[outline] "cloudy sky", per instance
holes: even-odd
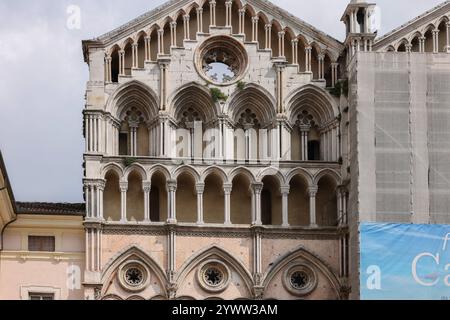
[[[82,59],[81,40],[89,39],[107,32],[161,4],[165,0],[38,0],[18,0],[10,1],[2,0],[0,4],[0,148],[3,153],[16,199],[20,201],[82,202],[82,153],[84,149],[82,135],[82,111],[84,103],[84,93],[88,70]],[[344,27],[339,20],[349,0],[276,0],[272,2],[340,40],[344,38]],[[382,27],[381,33],[385,33],[442,2],[441,0],[375,0],[381,9]],[[81,28],[73,30],[67,27],[67,10],[72,4],[81,8]]]

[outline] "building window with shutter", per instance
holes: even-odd
[[[39,252],[55,252],[55,237],[53,236],[29,236],[28,239],[28,251]]]

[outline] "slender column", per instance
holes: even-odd
[[[412,45],[411,44],[407,44],[406,46],[405,44],[406,51],[407,53],[411,53],[412,49]]]
[[[136,156],[137,154],[137,132],[138,124],[136,123],[131,123],[129,124],[130,128],[130,144],[131,148],[130,153],[131,156]]]
[[[86,205],[86,215],[89,219],[91,215],[90,210],[90,192],[89,185],[86,181],[84,184],[84,193]]]
[[[210,27],[215,27],[216,25],[216,1],[214,0],[212,0],[209,2],[210,6]]]
[[[144,181],[142,187],[143,187],[144,197],[144,222],[150,222],[150,198],[151,186],[151,182],[147,181]]]
[[[253,18],[252,16],[252,42],[258,42],[258,26],[259,18],[258,16],[254,16]]]
[[[447,22],[446,25],[446,52],[449,53],[450,53],[450,22]]]
[[[317,227],[316,216],[316,196],[318,191],[318,187],[316,186],[310,186],[308,190],[310,198],[310,226],[313,227]]]
[[[284,39],[285,37],[285,33],[284,31],[280,31],[278,34],[279,46],[279,52],[278,56],[281,57],[285,57],[285,48],[284,43],[285,43]]]
[[[439,51],[439,39],[438,37],[439,33],[439,29],[436,29],[432,31],[433,39],[433,53],[438,53]]]
[[[284,88],[284,77],[285,65],[283,64],[278,64],[276,65],[277,75],[277,105],[278,113],[280,114],[284,112],[283,108]]]
[[[132,67],[133,69],[137,69],[138,67],[138,45],[137,43],[133,43],[132,46]]]
[[[231,27],[232,25],[232,6],[233,2],[229,0],[228,0],[225,2],[226,10],[226,27]]]
[[[158,32],[158,54],[164,54],[164,29],[159,29]]]
[[[324,57],[326,57],[322,54],[319,54],[318,58],[319,62],[318,65],[319,63],[319,80],[324,80]]]
[[[95,207],[94,218],[99,219],[100,219],[100,195],[99,188],[100,186],[98,182],[93,185],[93,188],[95,192]]]
[[[119,75],[121,76],[125,75],[125,64],[124,62],[125,52],[124,50],[120,50],[119,53],[119,68],[120,72]]]
[[[298,39],[295,39],[291,41],[292,47],[292,64],[297,65],[298,65]]]
[[[282,226],[285,227],[289,227],[288,205],[288,198],[290,190],[290,186],[288,185],[284,186],[281,186],[280,191],[280,192],[282,196]]]
[[[168,219],[167,223],[173,224],[177,224],[176,211],[176,199],[177,181],[175,180],[170,180],[168,181],[167,182],[168,202]]]
[[[300,126],[301,144],[302,157],[301,160],[304,161],[308,161],[308,138],[311,127],[310,125],[302,125]]]
[[[184,40],[190,40],[190,17],[189,15],[185,15],[183,16],[184,28]]]
[[[239,34],[243,35],[244,33],[245,35],[245,9],[239,9]]]
[[[111,65],[112,59],[110,55],[107,55],[105,59],[105,81],[106,83],[110,83],[111,81],[111,76],[112,72],[111,69],[112,63]]]
[[[262,225],[261,210],[261,195],[263,187],[263,184],[261,183],[254,183],[252,186],[253,188],[255,204],[255,219],[253,222],[254,225]]]
[[[161,63],[159,64],[160,70],[160,107],[162,111],[165,111],[166,107],[166,103],[167,85],[167,64],[165,63]]]
[[[175,47],[177,46],[176,35],[177,22],[172,22],[170,23],[171,37],[171,47]]]
[[[305,50],[305,61],[306,65],[305,67],[305,71],[311,73],[311,59],[312,47],[306,47]]]
[[[99,195],[99,206],[98,213],[99,213],[98,217],[100,220],[104,220],[104,198],[103,196],[106,185],[106,181],[101,181],[100,183],[99,181],[98,190],[97,188]]]
[[[425,51],[425,43],[426,37],[420,37],[419,40],[419,49],[420,53],[424,53]]]
[[[125,223],[127,222],[127,218],[126,214],[127,208],[127,196],[128,186],[128,182],[120,182],[121,200],[121,221],[119,222]]]
[[[197,33],[203,33],[203,8],[197,8],[196,12],[197,14]]]
[[[89,152],[93,152],[94,150],[93,140],[94,138],[94,131],[93,116],[91,115],[87,116],[89,117]]]
[[[337,199],[338,217],[338,224],[339,226],[343,225],[343,192],[341,188],[338,188],[336,193]]]
[[[197,202],[197,224],[204,224],[204,219],[203,200],[203,196],[205,188],[205,183],[198,183],[196,184]]]
[[[336,87],[335,86],[338,80],[338,70],[339,64],[337,63],[332,63],[332,87]]]
[[[265,44],[266,48],[264,49],[272,49],[271,40],[271,35],[272,25],[270,24],[266,24],[265,27]]]
[[[145,48],[145,62],[147,62],[151,61],[151,37],[149,36],[144,38]]]
[[[231,219],[231,200],[232,184],[230,183],[224,183],[223,188],[224,188],[225,200],[225,213],[224,211],[225,217],[225,223],[226,225],[230,225],[232,224]]]

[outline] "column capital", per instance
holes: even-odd
[[[225,194],[229,195],[230,193],[231,195],[233,185],[231,184],[233,183],[225,183],[224,182],[223,187]]]
[[[196,12],[199,14],[203,13],[203,8],[198,8],[197,7]]]
[[[281,37],[285,36],[286,32],[285,34],[285,31],[279,31],[278,34],[279,37]]]
[[[161,36],[164,35],[164,29],[158,29],[157,33],[159,33],[157,34]]]
[[[189,21],[190,20],[190,16],[191,15],[187,14],[183,16],[184,21]]]
[[[197,183],[196,186],[196,190],[197,194],[203,194],[205,189],[205,183],[201,182],[199,183]]]
[[[210,0],[209,3],[210,5],[215,6],[217,2],[214,0]]]
[[[225,3],[225,5],[231,7],[233,3],[233,1],[231,0],[226,0]]]
[[[97,188],[101,191],[104,191],[106,187],[106,181],[104,180],[100,180],[99,181],[98,180],[96,184]]]
[[[177,22],[176,21],[172,21],[171,23],[170,21],[170,26],[173,28],[177,26]]]
[[[253,16],[252,19],[253,22],[258,22],[259,20],[259,16]]]
[[[262,190],[263,190],[264,184],[260,182],[256,182],[256,183],[251,184],[251,187],[256,194],[261,194]]]
[[[437,34],[441,31],[439,29],[435,29],[433,30],[432,31],[433,34]]]
[[[146,36],[145,35],[144,40],[148,41],[152,41],[151,40],[152,37],[150,36]]]
[[[177,181],[175,180],[168,180],[167,183],[167,191],[170,192],[175,192],[177,189]]]
[[[273,27],[272,26],[271,24],[265,24],[264,28],[265,26],[265,30],[269,30]]]
[[[119,49],[119,54],[121,55],[125,55],[125,50],[121,49],[120,51]]]
[[[305,51],[312,51],[312,47],[311,46],[307,46],[306,48],[305,46]]]
[[[450,28],[450,21],[448,22],[446,22],[446,27],[449,28]]]
[[[301,124],[299,127],[300,132],[308,133],[311,129],[311,125],[309,124]]]
[[[332,62],[331,65],[333,67],[338,67],[339,65],[340,64],[336,62]]]
[[[124,181],[123,181],[119,183],[120,191],[123,192],[127,192],[128,190],[128,182]]]
[[[243,9],[239,9],[239,13],[242,15],[245,15],[246,11],[246,9],[242,8]]]
[[[284,185],[286,186],[281,186],[280,189],[280,193],[283,195],[289,195],[290,191],[290,185]]]
[[[315,197],[317,194],[318,190],[318,186],[311,186],[308,188],[308,192],[310,196],[311,197]]]
[[[151,189],[151,181],[144,181],[142,184],[143,189],[144,193],[150,193]]]
[[[296,45],[300,42],[299,41],[298,39],[295,39],[291,40],[291,43],[294,45]]]
[[[321,53],[319,54],[318,55],[318,59],[320,60],[324,60],[325,58],[325,54]]]
[[[138,47],[138,43],[135,42],[134,44],[133,42],[131,46],[135,48],[136,48]]]

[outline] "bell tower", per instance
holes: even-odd
[[[347,58],[349,62],[355,53],[359,51],[372,51],[372,46],[377,33],[374,29],[374,26],[372,22],[375,12],[376,4],[368,2],[364,0],[351,0],[344,13],[341,19],[346,26],[346,38],[344,43],[347,49]]]

